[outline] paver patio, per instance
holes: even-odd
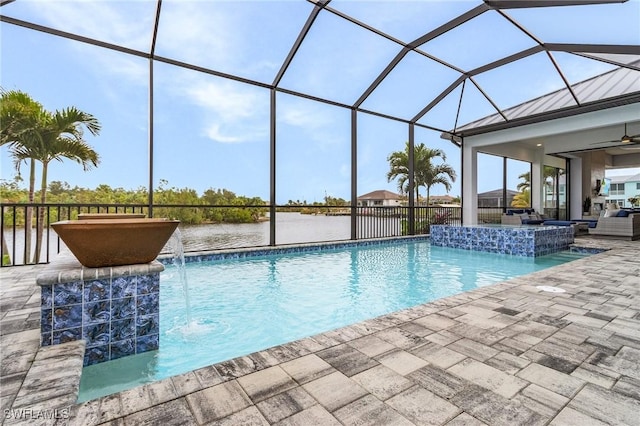
[[[81,404],[75,404],[84,347],[82,342],[39,348],[39,287],[34,284],[38,267],[17,267],[0,269],[1,398],[4,424],[136,425],[140,424],[291,425],[602,425],[640,425],[640,242],[577,238],[576,245],[611,248],[606,252],[556,267],[335,330]],[[561,287],[565,293],[542,292],[538,285]]]

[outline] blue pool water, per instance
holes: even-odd
[[[265,256],[187,264],[186,271],[189,289],[191,323],[187,324],[186,304],[179,269],[169,264],[161,275],[160,310],[160,350],[85,367],[82,375],[79,398],[81,402],[288,342],[445,297],[567,262],[586,255],[566,252],[532,258],[503,255],[431,246],[428,242],[399,243],[312,252]]]

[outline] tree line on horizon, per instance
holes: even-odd
[[[188,205],[194,208],[168,207],[154,208],[154,216],[177,219],[186,224],[215,223],[220,222],[237,223],[258,222],[268,210],[262,198],[240,196],[226,189],[208,189],[200,196],[195,189],[185,188],[166,187],[167,181],[162,181],[154,193],[154,205]],[[98,185],[94,190],[76,186],[72,188],[67,182],[53,181],[48,185],[47,205],[65,204],[90,205],[117,205],[121,207],[129,206],[138,211],[147,212],[149,190],[143,187],[135,189],[113,188],[106,184]],[[0,198],[3,203],[29,203],[28,191],[22,188],[15,182],[2,181],[0,183]],[[56,217],[56,220],[76,219],[78,211],[74,210],[69,218],[67,213],[63,213],[63,217]],[[24,225],[23,210],[19,210],[17,224]],[[225,206],[226,208],[213,209],[196,208],[200,206]],[[12,220],[5,211],[5,224],[12,225]]]

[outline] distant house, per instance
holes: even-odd
[[[489,191],[481,193],[478,193],[478,207],[510,207],[514,196],[518,194],[518,191],[508,190],[506,191],[507,197],[505,205],[503,198],[503,189],[497,189],[495,190]]]
[[[640,197],[640,174],[635,175],[619,176],[612,176],[610,190],[608,197],[606,199],[606,203],[616,203],[621,207],[632,207],[632,206],[628,199],[632,197]]]
[[[403,197],[398,194],[385,190],[377,190],[372,192],[362,195],[357,198],[357,205],[365,207],[370,206],[380,207],[385,206],[394,207],[402,205]]]
[[[458,205],[454,201],[455,198],[449,195],[431,195],[429,198],[429,203],[432,205]]]

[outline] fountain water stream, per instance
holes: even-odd
[[[172,263],[177,269],[182,286],[184,299],[185,299],[186,327],[189,327],[192,323],[190,298],[188,280],[185,265],[184,246],[182,240],[182,235],[178,227],[169,239],[169,245],[172,251]]]
[[[192,311],[189,286],[187,272],[185,265],[184,247],[181,233],[178,227],[171,237],[168,244],[172,254],[172,265],[176,268],[179,280],[182,286],[182,291],[185,304],[185,321],[182,325],[174,326],[166,332],[170,334],[178,332],[184,339],[190,340],[190,337],[196,338],[199,335],[209,332],[213,325],[209,323],[206,319],[201,321],[193,318]]]

